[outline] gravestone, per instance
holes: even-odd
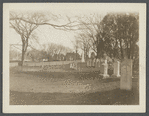
[[[95,58],[94,61],[94,67],[96,67],[96,63],[97,63]]]
[[[101,63],[100,66],[100,72],[102,76],[104,73],[104,63]]]
[[[100,63],[100,72],[101,74],[99,75],[102,75],[104,79],[109,77],[108,72],[108,63],[107,56],[108,55],[104,54],[104,57],[102,61],[104,61]]]
[[[112,76],[120,77],[120,62],[116,60],[114,62],[114,74]]]
[[[87,67],[91,67],[91,59],[88,59],[87,63]]]
[[[112,76],[114,71],[114,67],[112,62],[109,62],[108,65],[108,73],[110,76],[111,77]]]
[[[84,55],[84,50],[82,53],[82,58],[81,62],[85,62]]]
[[[73,69],[77,70],[78,69],[77,64],[77,62],[74,62],[73,65]]]
[[[132,60],[130,59],[125,58],[123,62],[121,64],[121,72],[120,85],[120,89],[127,90],[131,90],[132,88]]]
[[[98,65],[100,65],[99,63],[99,59],[96,59],[95,63],[95,67],[97,68],[101,67]]]
[[[108,67],[107,58],[104,62],[100,63],[100,73],[102,74],[99,74],[103,76],[103,78],[105,78],[109,77],[108,72]]]
[[[100,67],[100,61],[101,60],[97,59],[97,67]]]
[[[91,67],[94,65],[93,60],[91,60]]]
[[[95,65],[96,59],[93,59],[92,64],[93,67],[95,67]]]
[[[98,60],[96,59],[95,63],[95,67],[98,68],[98,64],[97,66]]]
[[[103,64],[103,78],[105,78],[109,77],[108,72],[108,67],[107,58]]]
[[[89,63],[90,68],[92,65],[92,60],[90,58]]]
[[[90,60],[87,60],[87,67],[91,66],[90,65]]]
[[[70,63],[70,68],[73,68],[73,63]]]

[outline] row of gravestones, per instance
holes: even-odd
[[[102,74],[104,78],[110,77],[109,76],[108,72],[109,66],[109,65],[106,59],[104,62],[105,63],[101,63],[100,68],[101,76]],[[113,64],[113,72],[112,77],[115,76],[116,77],[120,77],[120,62],[115,60]]]
[[[70,68],[72,69],[76,69],[77,71],[77,63],[76,63],[72,62],[74,63],[70,63]]]
[[[132,88],[132,60],[130,59],[125,58],[121,63],[121,64],[120,66],[120,62],[116,60],[115,60],[113,64],[114,68],[114,71],[112,72],[114,72],[112,76],[116,77],[120,77],[120,89],[122,89],[131,90]],[[98,60],[91,60],[87,61],[87,65],[88,67],[92,66],[96,67],[100,67],[100,71],[102,68],[101,75],[104,77],[102,78],[107,78],[109,77],[108,72],[108,63],[106,58],[103,63],[100,63],[100,60],[96,59]],[[70,63],[70,68],[76,69],[77,71],[77,64],[73,63],[71,65]]]
[[[87,61],[87,67],[100,67],[100,60],[99,59],[95,59],[91,60],[91,59]]]
[[[114,61],[113,66],[114,67],[112,78],[113,76],[116,77],[121,77],[120,80],[120,89],[122,89],[131,90],[132,88],[132,60],[130,59],[125,58],[121,63],[121,64],[120,66],[120,62],[116,60]],[[89,67],[92,66],[96,67],[100,67],[100,69],[101,71],[102,69],[101,74],[103,77],[103,78],[107,78],[109,77],[108,72],[108,63],[106,58],[105,61],[102,63],[101,64],[99,60],[90,60],[87,62],[87,66]]]

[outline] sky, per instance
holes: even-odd
[[[125,5],[111,4],[100,4],[96,3],[86,4],[84,3],[80,4],[68,3],[70,4],[62,3],[24,3],[13,3],[9,4],[9,10],[12,11],[12,10],[17,11],[22,11],[20,12],[27,11],[44,11],[48,12],[50,11],[51,13],[59,16],[60,15],[63,17],[67,16],[72,17],[77,15],[78,16],[86,15],[87,16],[91,16],[91,14],[96,13],[100,14],[103,16],[108,12],[128,11],[132,11],[136,6],[132,7],[131,5],[129,6],[130,3]],[[36,34],[37,34],[39,39],[38,39],[40,44],[55,43],[63,45],[72,49],[73,49],[73,45],[72,41],[74,41],[74,38],[75,32],[71,31],[64,31],[55,29],[50,26],[39,26],[36,30]],[[14,30],[10,28],[9,33],[10,40],[10,44],[14,44],[18,43],[21,44],[21,39],[20,37]],[[67,23],[63,20],[64,21],[57,22],[53,21],[53,23],[58,24],[63,24]],[[126,6],[128,7],[125,7]]]

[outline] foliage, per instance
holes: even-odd
[[[72,50],[68,47],[63,46],[63,45],[53,43],[49,43],[47,44],[43,44],[42,47],[41,53],[43,58],[48,59],[48,61],[57,60],[64,60],[65,59],[65,55],[70,52],[72,52]]]
[[[139,17],[138,13],[108,13],[104,18],[101,23],[102,25],[103,30],[106,36],[106,39],[104,41],[104,47],[103,47],[106,52],[111,55],[112,54],[116,57],[122,59],[123,59],[125,54],[129,59],[133,59],[134,54],[135,50],[136,43],[138,42],[139,38]]]

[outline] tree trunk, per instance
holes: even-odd
[[[128,40],[126,44],[127,44],[127,55],[129,59],[130,57],[130,52],[131,48],[130,50],[128,43],[129,45]]]
[[[24,48],[24,43],[22,46],[22,55],[21,64],[19,65],[23,66],[24,58],[25,53]]]
[[[26,41],[22,41],[22,55],[21,64],[19,65],[23,66],[24,59],[26,51],[27,51],[28,43],[26,44],[26,42]],[[25,43],[26,45],[25,47]],[[28,42],[29,41],[27,41],[27,42]]]
[[[134,48],[135,50],[134,46],[135,48],[135,43],[133,41],[131,44],[131,49],[130,53],[131,55],[130,59],[133,59],[134,57]]]
[[[97,49],[97,57],[95,58],[100,58],[100,49],[98,44]]]
[[[77,48],[76,51],[76,56],[75,60],[77,60]]]
[[[120,39],[120,45],[121,55],[121,59],[124,59],[123,51],[122,42]]]

